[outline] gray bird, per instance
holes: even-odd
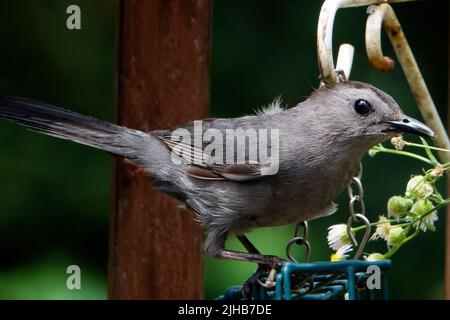
[[[240,162],[221,161],[226,156],[213,152],[208,156],[203,156],[208,143],[195,137],[190,141],[177,137],[176,132],[194,133],[197,123],[193,122],[172,130],[160,130],[147,133],[116,125],[28,99],[11,97],[0,97],[0,116],[26,126],[35,131],[87,145],[129,159],[147,170],[155,187],[179,200],[195,213],[197,219],[204,226],[206,233],[205,249],[212,257],[255,262],[259,264],[279,265],[284,262],[277,257],[261,255],[243,234],[255,228],[275,226],[309,220],[332,214],[337,209],[333,201],[350,181],[357,170],[362,157],[371,147],[399,133],[411,133],[434,138],[434,132],[422,123],[405,115],[392,97],[386,93],[366,83],[348,81],[332,86],[323,86],[313,92],[307,100],[290,109],[283,109],[278,101],[254,115],[231,119],[206,119],[202,121],[201,133],[214,132],[216,143],[227,144],[228,140],[218,140],[217,136],[236,129],[277,130],[278,138],[269,137],[268,148],[271,154],[276,154],[276,170],[270,170],[273,166],[261,157],[251,158],[251,142],[233,143],[235,152],[229,159],[236,160],[238,151],[244,149],[245,158]],[[237,252],[225,250],[225,241],[229,235],[236,235],[249,252]],[[275,151],[275,139],[278,144]]]

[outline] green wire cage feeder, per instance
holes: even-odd
[[[347,261],[304,263],[287,262],[276,275],[276,282],[275,286],[269,288],[256,281],[253,287],[251,299],[256,300],[357,300],[365,299],[370,300],[381,299],[385,300],[388,299],[388,293],[386,273],[389,269],[391,265],[391,260],[373,261],[349,260]],[[233,286],[226,291],[218,300],[239,300],[244,298],[242,290],[243,286]],[[367,271],[376,266],[380,272],[380,286],[376,288],[367,283],[373,273]],[[266,276],[261,276],[260,280],[264,281]]]

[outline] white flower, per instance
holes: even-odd
[[[332,263],[333,262],[344,260],[350,255],[346,254],[350,252],[353,250],[352,245],[353,244],[346,244],[338,249],[334,254],[332,254],[330,259]]]
[[[434,223],[438,220],[438,216],[436,211],[433,211],[433,212],[425,216],[424,220],[428,225],[434,226]],[[425,224],[425,227],[422,223],[421,228],[424,232],[428,227]]]
[[[438,220],[438,216],[435,210],[431,213],[426,215],[424,219],[422,220],[426,223],[421,223],[420,222],[420,221],[417,222],[413,225],[417,228],[419,224],[420,223],[420,228],[421,230],[425,232],[428,228],[427,224],[430,226],[434,226],[434,223]]]
[[[328,234],[327,236],[328,244],[332,249],[336,251],[340,249],[342,247],[350,243],[350,240],[347,233],[347,226],[344,224],[338,224],[336,225],[330,226],[328,229]]]
[[[379,218],[378,224],[377,224],[375,233],[374,233],[370,239],[371,240],[376,240],[380,238],[386,240],[388,239],[390,230],[392,227],[389,221],[385,216],[381,215]]]
[[[383,260],[385,259],[384,255],[383,255],[379,253],[372,253],[365,257],[366,260],[369,261],[378,261]]]
[[[432,203],[427,199],[421,199],[416,202],[411,209],[411,212],[416,214],[420,216],[425,215],[422,221],[417,221],[414,225],[417,229],[420,225],[420,229],[425,232],[429,227],[433,228],[435,221],[439,220],[438,219],[438,216],[436,210],[434,210],[434,207]]]
[[[408,181],[406,191],[406,196],[411,196],[421,198],[425,198],[432,194],[433,192],[433,188],[430,184],[426,182],[424,177],[420,175],[416,175],[418,176],[414,176]]]

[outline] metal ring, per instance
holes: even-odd
[[[351,199],[354,195],[353,190],[353,185],[356,185],[358,194],[362,199],[364,195],[364,192],[361,180],[357,177],[352,177],[352,181],[351,182],[347,187],[348,193]]]
[[[359,203],[360,205],[360,214],[365,215],[366,210],[365,209],[365,204],[361,197],[359,196],[354,196],[350,199],[349,204],[349,210],[350,214],[355,222],[358,222],[358,220],[356,216],[355,207],[354,209],[355,203]]]
[[[362,179],[363,173],[363,169],[362,162],[359,163],[359,167],[357,173],[356,175],[355,173],[355,177],[359,179],[360,180]]]
[[[293,262],[299,262],[292,256],[291,252],[291,248],[294,243],[298,244],[299,245],[305,245],[306,249],[305,263],[306,262],[308,262],[310,258],[311,252],[311,247],[310,242],[306,239],[302,237],[295,237],[291,239],[290,239],[286,247],[286,254],[289,260]]]
[[[299,229],[302,228],[303,228],[303,237],[304,239],[308,239],[308,225],[307,221],[303,221],[298,223],[297,222],[295,229],[294,237],[299,237]]]

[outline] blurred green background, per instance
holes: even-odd
[[[0,121],[0,299],[105,299],[107,290],[107,237],[111,165],[111,159],[107,154],[82,146],[32,133],[12,124]],[[116,40],[118,0],[74,1],[4,1],[0,2],[0,94],[30,97],[106,120],[113,120],[115,104]],[[251,113],[255,109],[272,101],[275,96],[281,95],[288,106],[293,106],[306,97],[318,86],[315,39],[316,27],[321,1],[296,1],[286,0],[274,2],[216,0],[213,5],[211,83],[211,116],[230,117]],[[448,36],[448,1],[422,1],[394,6],[442,117],[446,120]],[[389,274],[391,298],[443,298],[444,244],[444,217],[442,213],[435,232],[427,232],[403,248],[393,259],[393,268]],[[352,43],[356,48],[352,79],[371,83],[392,94],[410,116],[421,118],[400,68],[390,73],[376,72],[369,66],[364,48],[365,8],[341,10],[336,17],[334,33],[335,52],[342,41]],[[363,178],[368,215],[372,220],[385,211],[386,200],[392,195],[403,193],[410,174],[421,172],[420,164],[407,158],[379,155],[374,158],[365,157]],[[255,269],[250,264],[214,260],[207,257],[205,264],[205,294],[208,299],[221,294],[227,287],[243,282]],[[347,199],[345,194],[338,199],[339,209],[335,215],[311,222],[312,260],[327,260],[331,252],[326,243],[327,226],[347,220]],[[249,236],[263,253],[284,255],[284,246],[293,233],[293,226],[253,231]],[[66,28],[66,8],[71,4],[80,5],[82,13],[82,30],[72,32]],[[82,290],[66,290],[66,267],[73,263],[82,268]],[[383,35],[385,55],[394,56],[391,46]],[[227,244],[230,248],[241,249],[233,238]],[[372,244],[368,251],[383,249]]]

